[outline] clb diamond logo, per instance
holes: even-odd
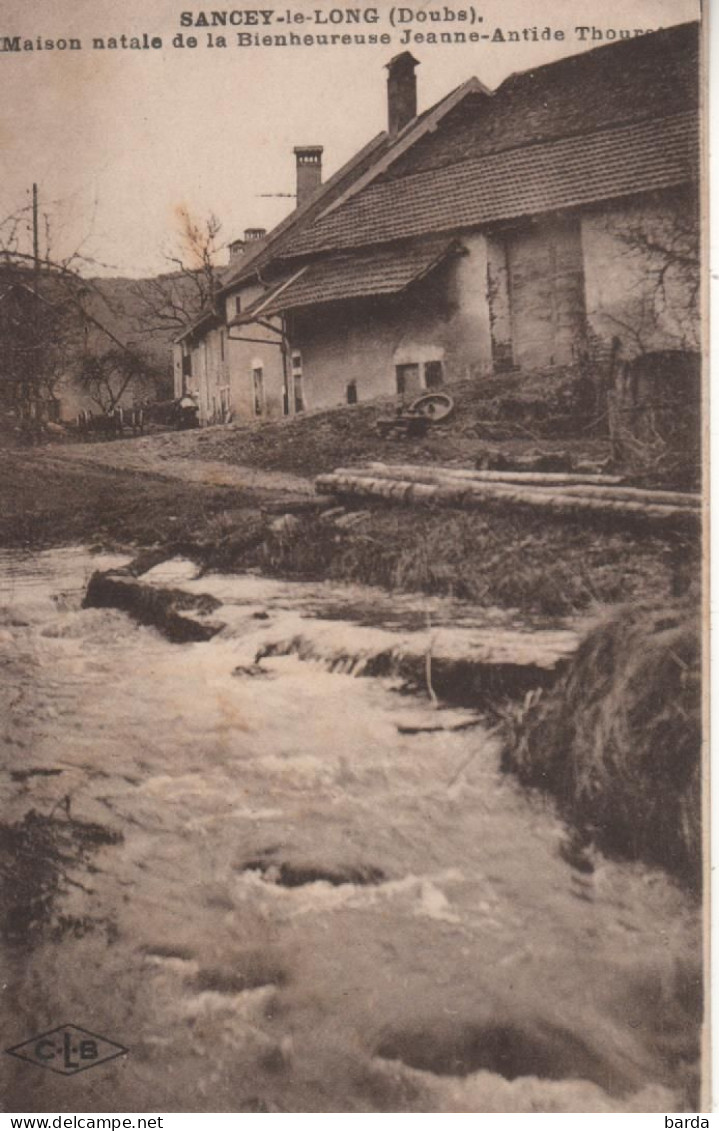
[[[128,1049],[96,1034],[72,1024],[66,1024],[5,1050],[8,1054],[63,1075],[73,1075],[94,1067],[128,1053]]]

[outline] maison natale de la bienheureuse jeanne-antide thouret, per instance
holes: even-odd
[[[175,343],[175,394],[195,398],[201,423],[279,417],[390,394],[411,395],[452,381],[569,365],[589,356],[600,368],[608,359],[671,350],[696,355],[699,323],[683,272],[663,272],[661,300],[657,295],[656,232],[671,238],[698,221],[699,124],[698,119],[699,28],[690,23],[597,48],[508,78],[493,92],[472,76],[430,108],[418,114],[416,59],[406,51],[387,64],[387,125],[326,182],[322,179],[322,145],[296,146],[296,209],[271,232],[250,228],[230,246],[230,261],[212,306]]]

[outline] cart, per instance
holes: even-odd
[[[377,419],[376,429],[383,438],[423,438],[433,424],[447,419],[455,409],[452,397],[443,392],[432,392],[424,394],[411,403],[407,409],[400,405],[395,416]]]

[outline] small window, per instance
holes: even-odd
[[[225,357],[225,331],[221,329],[220,334],[220,358],[224,363]]]
[[[294,381],[295,413],[302,413],[304,410],[304,400],[302,376],[301,374],[295,374]]]
[[[253,380],[254,410],[256,416],[262,416],[264,409],[264,376],[262,367],[257,367],[252,369]]]
[[[238,315],[242,312],[242,296],[239,294],[235,296],[235,314]]]
[[[221,423],[229,423],[231,419],[230,394],[230,386],[224,386],[219,389]]]
[[[443,367],[441,361],[431,361],[426,363],[424,368],[425,386],[428,389],[434,389],[440,387],[443,382]]]
[[[415,363],[396,365],[396,378],[397,394],[402,395],[418,391],[420,387],[419,365]]]
[[[358,403],[358,391],[356,381],[351,381],[346,388],[346,398],[348,404],[354,404]]]
[[[300,352],[295,350],[291,353],[292,382],[294,389],[294,410],[295,414],[304,412],[304,406],[302,356]]]
[[[191,353],[188,352],[182,356],[182,375],[188,377],[192,376],[192,358]]]

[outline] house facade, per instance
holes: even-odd
[[[510,77],[493,93],[473,77],[423,114],[417,114],[415,59],[406,51],[388,65],[388,128],[325,185],[321,181],[321,149],[297,149],[298,207],[275,231],[244,243],[227,273],[215,307],[176,344],[176,393],[190,389],[199,401],[201,421],[274,417],[392,394],[408,397],[441,384],[511,370],[528,371],[572,365],[582,359],[618,353],[626,359],[655,351],[698,349],[698,25],[687,24],[628,41],[623,41]]]

